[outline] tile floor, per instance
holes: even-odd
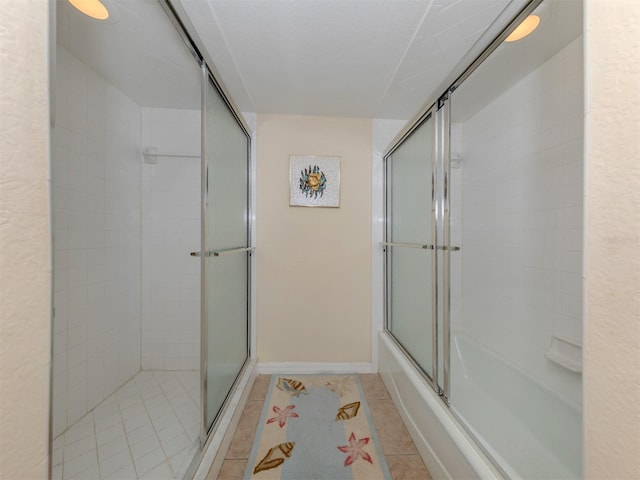
[[[393,480],[428,480],[432,478],[418,453],[416,448],[379,375],[375,374],[361,374],[360,379],[373,419],[385,457]],[[270,380],[270,375],[260,375],[255,383],[220,472],[217,478],[210,474],[206,480],[242,480]]]
[[[193,457],[198,444],[200,411],[200,387],[199,372],[189,371],[183,372],[141,371],[109,397],[53,441],[53,480],[83,479],[88,480],[118,479],[123,480],[146,479],[181,479]]]

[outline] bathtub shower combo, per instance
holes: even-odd
[[[582,478],[581,383],[583,195],[583,95],[582,2],[575,0],[545,0],[531,3],[435,103],[399,134],[384,157],[385,173],[385,302],[386,328],[380,337],[379,370],[435,478]],[[530,14],[540,18],[537,30],[516,42],[508,35]]]
[[[249,130],[215,78],[198,42],[186,32],[172,4],[152,0],[107,3],[110,18],[98,21],[74,9],[69,2],[52,2],[56,20],[53,84],[52,147],[54,282],[52,409],[52,478],[182,478],[194,469],[207,441],[229,421],[227,413],[247,375],[249,359],[250,277]]]

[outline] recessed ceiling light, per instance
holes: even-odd
[[[91,17],[95,19],[104,20],[109,17],[109,13],[106,7],[102,4],[100,0],[68,0],[75,8],[86,15]]]
[[[521,39],[527,36],[533,32],[538,26],[540,22],[540,17],[536,15],[529,15],[516,28],[504,41],[507,42],[513,42]]]

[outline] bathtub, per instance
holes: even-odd
[[[521,372],[503,362],[463,334],[452,335],[451,367],[452,371],[451,388],[452,405],[448,408],[400,349],[388,333],[382,332],[379,339],[379,372],[388,390],[433,477],[457,479],[476,478],[581,478],[581,414],[578,407],[557,396]]]

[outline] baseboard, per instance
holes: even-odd
[[[257,365],[257,370],[259,374],[304,374],[327,373],[375,373],[373,364],[364,362],[360,363],[334,363],[312,362],[264,362]]]

